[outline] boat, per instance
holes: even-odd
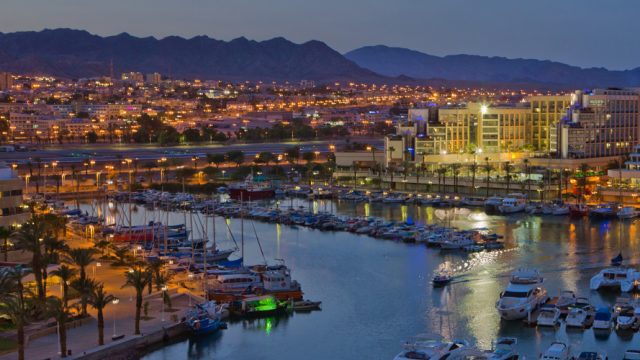
[[[568,215],[570,214],[570,210],[569,206],[565,205],[557,205],[552,208],[551,215],[556,216],[563,216]]]
[[[621,251],[616,257],[612,258],[610,262],[611,266],[617,266],[615,267],[622,265],[623,259],[623,255],[622,257]]]
[[[279,301],[274,295],[264,295],[262,296],[257,296],[244,298],[241,302],[240,309],[240,314],[246,316],[253,317],[264,316],[268,316],[286,313],[293,309],[293,301]]]
[[[460,203],[462,206],[471,207],[481,207],[485,205],[485,199],[480,197],[465,197],[461,199]]]
[[[502,338],[492,343],[492,350],[483,350],[473,346],[469,346],[461,347],[450,352],[441,358],[439,359],[463,360],[461,359],[469,360],[467,359],[482,360],[517,360],[525,358],[515,351],[514,345],[517,343],[517,339],[513,338]]]
[[[451,274],[447,272],[442,272],[437,274],[433,277],[432,284],[433,282],[433,287],[437,288],[446,286],[447,285],[451,282],[453,278]]]
[[[293,306],[293,310],[296,311],[300,312],[316,310],[321,310],[321,306],[322,302],[318,301],[303,300],[301,301],[294,301]]]
[[[577,360],[608,360],[608,358],[606,354],[592,351],[582,351],[584,352],[580,352],[580,353],[576,359]]]
[[[419,359],[430,360],[443,359],[450,353],[458,349],[469,346],[466,341],[460,341],[444,342],[439,340],[425,339],[420,339],[414,342],[408,342],[402,345],[404,349],[394,357],[394,360],[410,360]]]
[[[626,350],[623,356],[622,360],[640,360],[640,349],[630,349]]]
[[[629,219],[637,217],[640,213],[633,207],[628,206],[620,209],[616,214],[619,219]]]
[[[194,309],[188,311],[186,315],[186,323],[194,335],[203,335],[210,334],[226,327],[226,323],[221,320],[223,314],[226,310],[226,305],[218,306],[216,305],[215,301],[209,301],[202,304],[196,304]]]
[[[543,280],[538,271],[534,269],[518,269],[511,275],[510,282],[505,291],[500,294],[500,298],[496,304],[496,308],[503,320],[513,320],[522,319],[529,316],[537,308],[549,299],[546,289],[542,286]]]
[[[578,218],[586,216],[589,214],[590,210],[588,206],[584,204],[577,204],[573,205],[569,205],[569,213],[570,217],[574,218]]]
[[[608,219],[616,217],[617,214],[618,204],[614,203],[608,203],[606,204],[602,204],[590,210],[589,215],[590,217],[600,219]]]
[[[571,355],[570,346],[564,342],[554,341],[544,353],[540,355],[539,359],[544,360],[568,360],[572,359]]]
[[[640,276],[639,272],[631,268],[615,267],[611,267],[602,270],[590,280],[590,290],[598,290],[604,288],[612,288],[619,289],[623,292],[629,292],[633,290]]]
[[[269,199],[275,197],[275,192],[270,182],[260,176],[255,177],[250,173],[243,182],[230,185],[228,189],[230,198],[235,200],[254,201],[254,200]]]
[[[539,314],[536,320],[538,326],[555,326],[559,324],[560,316],[561,314],[559,309],[552,305],[543,305],[540,310]]]
[[[593,325],[593,329],[601,331],[607,331],[611,330],[612,324],[612,315],[610,309],[607,307],[601,307],[596,310]]]
[[[527,204],[526,196],[522,194],[511,194],[504,198],[502,204],[498,208],[499,212],[503,214],[509,214],[521,212],[525,211]]]
[[[592,312],[588,311],[591,309],[574,307],[570,309],[565,321],[567,327],[582,328],[586,327]]]
[[[575,294],[574,292],[569,290],[564,290],[558,298],[555,306],[561,309],[565,309],[575,304],[577,299]]]
[[[485,212],[488,214],[496,214],[500,212],[499,208],[503,203],[504,198],[496,196],[492,196],[485,200],[484,204]]]
[[[500,338],[493,343],[493,350],[489,359],[492,360],[515,360],[524,359],[524,357],[519,354],[515,351],[515,346],[517,343],[517,339],[510,337],[503,337],[505,338]]]
[[[616,310],[616,328],[620,330],[626,330],[631,329],[634,325],[636,321],[636,316],[634,307],[630,305],[625,305]]]

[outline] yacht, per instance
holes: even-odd
[[[514,346],[517,342],[517,339],[513,338],[501,338],[492,344],[494,349],[490,350],[482,350],[476,347],[462,347],[450,352],[446,358],[452,360],[464,359],[487,360],[517,360],[525,358],[515,351]]]
[[[629,219],[637,217],[640,213],[633,207],[622,207],[617,213],[617,217],[620,219]]]
[[[592,218],[598,218],[603,219],[612,218],[617,215],[618,205],[615,203],[611,203],[607,204],[603,204],[598,206],[590,211],[589,214]]]
[[[485,205],[485,199],[480,197],[465,197],[461,200],[460,204],[464,206],[471,207],[481,207]]]
[[[584,351],[580,353],[576,359],[577,360],[608,360],[608,358],[606,354],[592,351]]]
[[[522,212],[525,210],[527,201],[525,196],[522,194],[511,194],[504,198],[502,204],[498,208],[499,212],[503,214],[508,214]]]
[[[543,280],[538,271],[534,269],[517,269],[511,276],[509,284],[503,293],[501,293],[500,298],[496,304],[496,307],[502,319],[509,320],[523,319],[529,315],[535,309],[546,302],[549,298],[546,289],[542,286]]]
[[[633,290],[640,276],[639,272],[631,268],[617,267],[610,267],[602,270],[590,280],[590,290],[598,290],[602,288],[618,288],[623,292],[629,292]]]
[[[559,324],[560,316],[561,314],[559,309],[554,306],[542,306],[536,321],[538,326],[549,326],[553,327]]]
[[[570,215],[570,210],[569,206],[565,205],[557,205],[552,208],[551,215],[558,216]]]
[[[414,359],[429,360],[437,360],[441,359],[453,351],[460,348],[468,346],[468,344],[464,341],[442,342],[444,341],[425,339],[420,339],[414,342],[408,342],[403,345],[404,350],[394,357],[394,360],[410,360]]]
[[[544,360],[568,360],[572,359],[571,355],[570,346],[565,343],[556,341],[552,343],[549,347],[544,353],[540,355],[539,359]]]
[[[627,330],[632,328],[636,321],[635,310],[633,306],[628,305],[622,306],[616,310],[617,315],[616,318],[616,328],[622,330]]]
[[[623,356],[622,360],[640,360],[640,349],[630,349],[626,350]]]
[[[597,309],[594,320],[593,325],[593,329],[603,331],[601,330],[609,331],[612,326],[612,317],[610,309],[607,307],[602,307]]]
[[[560,308],[561,309],[565,309],[575,304],[577,300],[576,296],[574,292],[569,290],[564,290],[558,298],[557,302],[556,303],[556,307]]]

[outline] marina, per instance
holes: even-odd
[[[572,352],[604,349],[611,359],[632,347],[637,334],[633,329],[617,329],[613,319],[608,334],[595,329],[596,309],[613,308],[619,293],[606,290],[590,290],[590,282],[621,252],[625,254],[624,266],[637,265],[638,252],[635,248],[636,223],[632,220],[578,218],[532,215],[523,212],[510,215],[487,215],[482,208],[439,207],[415,204],[358,202],[346,200],[308,200],[295,198],[263,202],[253,206],[253,214],[244,219],[246,228],[256,227],[245,234],[244,260],[250,264],[262,263],[265,259],[285,259],[295,278],[303,286],[305,298],[322,301],[322,312],[288,312],[278,315],[229,321],[227,329],[212,337],[193,339],[168,346],[147,355],[145,359],[158,359],[185,354],[197,359],[210,358],[246,359],[259,357],[259,349],[267,347],[273,356],[285,359],[304,353],[329,331],[339,334],[324,342],[317,355],[325,359],[339,352],[348,356],[367,354],[374,358],[394,358],[400,350],[401,344],[417,334],[429,334],[446,339],[466,339],[476,350],[488,351],[496,339],[511,337],[519,339],[514,347],[521,355],[533,356],[544,353],[558,337],[571,346]],[[324,230],[301,223],[280,224],[257,218],[274,208],[312,214],[325,213],[344,219],[384,219],[427,229],[456,227],[461,232],[478,229],[503,236],[504,249],[480,252],[443,251],[397,238],[393,241],[343,229]],[[585,304],[583,309],[567,307],[557,318],[553,310],[551,326],[531,326],[519,321],[502,320],[494,307],[514,271],[523,267],[539,270],[545,288],[556,303],[570,291]],[[235,248],[231,234],[239,234],[242,220],[227,213],[228,219],[216,215],[216,237],[219,248]],[[145,218],[166,218],[166,211],[138,206],[132,217],[137,224]],[[434,287],[432,280],[446,261],[452,279],[442,287]],[[168,212],[168,224],[184,223],[183,211],[176,209]],[[362,263],[356,268],[345,269],[353,260]],[[359,335],[358,345],[345,341]],[[393,304],[394,312],[381,310]],[[540,314],[537,310],[531,314],[536,321]],[[258,233],[261,246],[254,239]],[[84,210],[90,210],[90,205],[83,205]],[[380,315],[371,319],[371,312]]]

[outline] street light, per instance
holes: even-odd
[[[162,291],[162,304],[161,317],[161,321],[164,322],[165,320],[165,310],[164,312],[165,295],[167,290],[167,286],[165,285],[163,285],[161,289]]]
[[[116,305],[120,302],[119,298],[115,298],[112,300],[113,308],[113,336],[112,338],[114,341],[117,336],[116,329],[116,311],[117,309],[115,305]]]

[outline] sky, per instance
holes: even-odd
[[[640,1],[636,0],[38,0],[1,0],[0,5],[0,32],[26,31],[60,27],[81,29],[103,36],[127,32],[133,35],[161,37],[176,35],[189,38],[198,35],[206,35],[223,41],[243,36],[257,41],[281,36],[298,43],[319,39],[342,53],[362,46],[379,44],[409,48],[434,55],[467,54],[553,60],[584,67],[604,67],[618,70],[640,67]]]

